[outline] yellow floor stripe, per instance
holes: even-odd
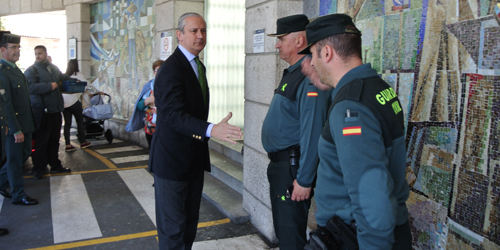
[[[81,150],[83,150],[87,152],[95,157],[104,163],[108,168],[112,169],[116,169],[117,167],[110,161],[104,157],[92,150],[87,148],[85,148]],[[74,146],[72,147],[78,148],[79,146],[79,145],[73,142],[70,143]]]
[[[133,239],[153,236],[157,236],[157,230],[151,231],[125,235],[112,237],[97,239],[83,241],[56,245],[38,248],[26,249],[29,250],[54,250],[69,249],[79,247],[89,246],[94,245],[115,242]],[[215,221],[200,223],[198,224],[198,228],[206,227],[229,223],[230,221],[228,218],[220,220]]]
[[[110,161],[94,151],[86,148],[83,150],[89,153],[95,157],[100,160],[107,166],[111,169],[116,169],[117,167]]]
[[[111,169],[104,169],[96,170],[82,171],[67,173],[49,174],[43,175],[46,177],[55,176],[68,175],[81,174],[94,173],[105,172],[118,171],[134,169],[147,168],[147,166],[138,166],[136,167],[117,168]],[[26,175],[28,176],[24,176],[24,178],[32,178],[35,176],[31,175]]]

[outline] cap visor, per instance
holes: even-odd
[[[280,34],[274,33],[276,34],[267,34],[267,36],[274,37],[278,37],[283,36],[288,34],[290,33],[284,33]]]
[[[307,45],[307,47],[306,47],[302,50],[297,53],[299,54],[311,54],[310,49],[310,47],[314,44],[310,43],[312,44]]]

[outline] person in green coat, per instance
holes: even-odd
[[[35,125],[26,78],[19,68],[14,64],[19,60],[20,54],[20,37],[13,34],[4,34],[0,42],[0,47],[2,54],[2,58],[0,61],[0,79],[3,83],[5,93],[3,95],[10,105],[7,105],[7,117],[9,130],[6,139],[6,161],[5,165],[0,171],[0,194],[6,198],[11,198],[13,204],[22,205],[37,205],[38,201],[28,196],[24,190],[23,165],[31,154],[32,146],[32,134],[35,129]],[[10,183],[11,193],[5,191]]]
[[[0,79],[0,135],[1,139],[0,148],[0,156],[2,164],[1,163],[0,169],[2,168],[5,163],[5,140],[8,130],[7,106],[8,100],[5,89],[3,85],[3,83]],[[4,228],[0,228],[0,236],[6,235],[9,233],[8,229]]]
[[[311,202],[313,185],[318,164],[317,143],[325,120],[331,91],[320,91],[301,71],[301,64],[305,57],[296,53],[307,46],[305,34],[305,28],[309,21],[305,15],[295,15],[277,19],[277,33],[268,35],[277,37],[276,47],[279,51],[280,58],[290,65],[284,72],[280,83],[274,94],[267,114],[263,123],[261,138],[263,146],[268,154],[270,161],[267,172],[269,184],[274,227],[280,249],[303,249],[306,242],[306,237],[308,213]]]
[[[315,199],[317,207],[316,220],[320,230],[325,228],[334,235],[340,235],[335,249],[354,249],[356,244],[361,249],[397,249],[412,250],[412,238],[410,229],[406,202],[409,196],[409,186],[406,180],[406,152],[404,118],[399,100],[395,92],[378,74],[369,63],[363,64],[361,54],[361,33],[355,26],[350,16],[343,14],[333,14],[317,18],[307,26],[306,31],[309,46],[299,53],[312,54],[311,64],[315,69],[321,82],[334,88],[331,105],[328,112],[328,118],[318,143],[319,164]]]

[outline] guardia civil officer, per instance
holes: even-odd
[[[326,116],[330,92],[319,91],[301,71],[301,63],[305,57],[297,53],[307,46],[305,34],[305,28],[309,21],[305,15],[295,15],[277,19],[277,33],[267,35],[279,38],[276,44],[281,59],[287,62],[291,66],[284,70],[282,79],[275,92],[263,124],[261,137],[264,149],[268,152],[270,161],[267,172],[269,183],[274,226],[280,249],[288,250],[293,249],[303,249],[306,242],[306,236],[308,212],[311,202],[313,182],[315,178],[318,161],[317,144]]]
[[[20,57],[20,37],[13,34],[3,34],[0,44],[0,49],[2,53],[2,58],[0,61],[0,80],[3,82],[4,92],[1,96],[6,99],[9,104],[7,107],[7,117],[9,125],[9,130],[6,139],[6,162],[4,166],[0,171],[0,194],[6,198],[11,198],[13,204],[20,205],[37,205],[38,201],[28,196],[24,190],[23,165],[31,154],[32,145],[32,134],[35,130],[35,126],[26,78],[16,64]],[[10,184],[11,194],[6,190]]]
[[[7,134],[8,130],[7,117],[7,104],[9,99],[5,95],[6,93],[5,88],[1,79],[0,80],[0,133],[1,140],[0,147],[0,159],[2,162],[1,166],[0,164],[0,169],[2,168],[4,164],[5,154],[5,138]],[[6,235],[9,233],[8,229],[4,228],[0,228],[0,236]]]
[[[405,178],[406,153],[403,114],[400,103],[393,89],[379,77],[377,72],[368,64],[362,64],[361,53],[361,32],[357,29],[349,16],[342,14],[335,14],[320,17],[309,24],[306,29],[309,46],[300,53],[312,53],[311,65],[316,69],[320,79],[324,84],[334,87],[332,104],[328,112],[328,119],[319,141],[319,153],[320,161],[317,174],[316,196],[317,212],[316,217],[319,228],[332,228],[339,225],[345,233],[354,232],[354,242],[362,249],[412,249],[406,202],[409,195],[409,187]],[[341,237],[339,245],[347,245],[345,237]]]
[[[7,134],[8,130],[8,126],[7,121],[8,121],[7,114],[7,104],[9,99],[5,95],[6,93],[5,88],[1,79],[0,80],[0,134],[1,139],[0,148],[0,158],[2,162],[0,169],[4,166],[5,152],[5,138]],[[4,228],[0,228],[0,236],[6,235],[9,233],[8,229]],[[4,34],[0,34],[1,37]]]

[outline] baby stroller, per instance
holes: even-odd
[[[83,119],[86,132],[86,139],[91,139],[100,140],[104,136],[108,142],[108,143],[112,143],[113,139],[113,135],[112,131],[108,128],[105,132],[104,125],[104,121],[113,117],[113,111],[112,107],[110,103],[111,99],[111,96],[107,94],[100,94],[93,96],[90,100],[90,107],[83,110],[84,119]],[[107,102],[105,101],[107,98]]]

